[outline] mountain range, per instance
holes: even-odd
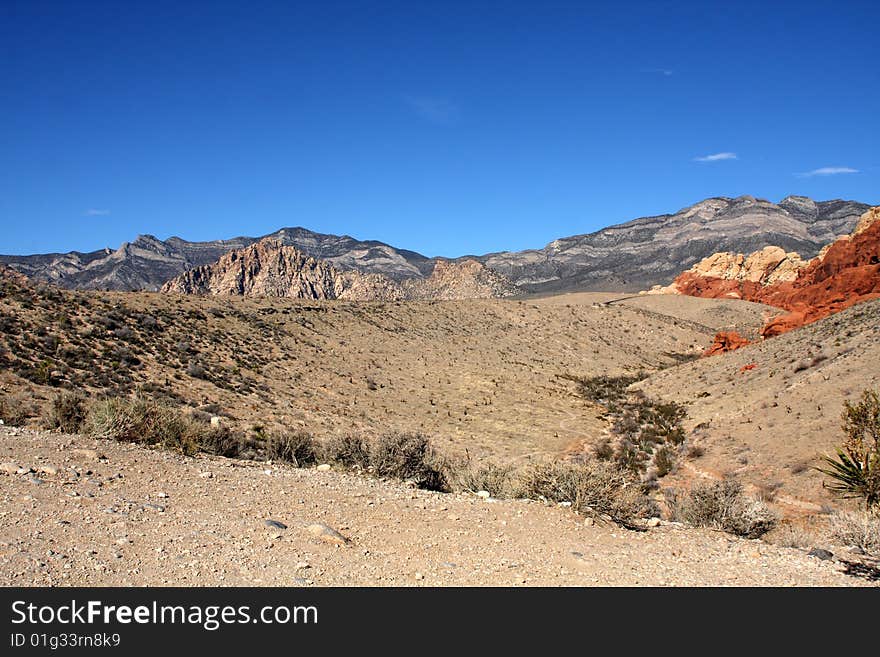
[[[788,196],[777,204],[750,196],[714,197],[670,214],[640,218],[591,233],[557,239],[540,249],[466,256],[450,262],[476,261],[509,279],[523,293],[547,293],[571,291],[635,291],[670,282],[677,274],[710,255],[721,251],[750,252],[772,244],[809,258],[815,256],[824,245],[851,232],[869,205],[847,200],[816,201],[802,196]],[[267,239],[296,248],[307,256],[326,261],[338,270],[380,275],[397,282],[428,280],[439,262],[449,263],[450,259],[429,257],[380,242],[318,233],[299,227],[281,229],[268,235],[193,243],[174,236],[164,241],[146,234],[113,250],[25,255],[0,255],[0,262],[29,277],[73,289],[157,290],[170,280],[191,269],[216,262],[223,255]]]

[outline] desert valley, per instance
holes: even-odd
[[[643,218],[584,235],[558,239],[541,249],[441,259],[373,242],[291,228],[267,236],[198,243],[144,236],[113,251],[0,257],[0,484],[0,585],[719,585],[862,585],[880,582],[880,522],[860,498],[846,500],[829,488],[828,460],[847,439],[841,419],[847,403],[871,422],[870,390],[880,390],[880,209],[856,202],[711,198],[672,214]]]

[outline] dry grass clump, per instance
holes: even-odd
[[[241,432],[233,431],[229,428],[222,425],[218,427],[206,427],[199,440],[199,450],[209,454],[231,458],[243,458],[246,453],[252,450],[252,443]]]
[[[267,458],[290,463],[298,467],[304,467],[318,463],[319,447],[314,437],[304,432],[277,432],[271,434],[266,438],[265,451]]]
[[[119,397],[96,401],[90,408],[84,425],[97,437],[148,445],[160,445],[164,447],[178,450],[185,454],[194,454],[199,450],[201,439],[207,430],[187,417],[179,410],[161,403],[140,398],[128,399]]]
[[[469,458],[450,468],[450,474],[451,486],[453,490],[471,492],[488,491],[493,498],[502,499],[512,496],[516,491],[514,479],[514,467],[507,465],[502,465],[490,462],[476,464]]]
[[[54,396],[44,418],[46,426],[51,429],[59,429],[65,433],[75,433],[80,430],[87,417],[86,400],[82,393],[62,391]]]
[[[806,549],[815,545],[817,539],[815,531],[812,531],[802,523],[791,522],[787,522],[779,525],[765,535],[764,540],[770,543],[783,547],[789,548]]]
[[[695,485],[684,499],[673,497],[670,501],[674,519],[696,526],[716,528],[745,538],[758,538],[772,529],[776,525],[778,518],[762,502],[746,497],[739,482],[729,479],[718,482]]]
[[[406,481],[413,481],[421,488],[438,491],[449,491],[449,485],[446,467],[431,445],[427,437],[421,434],[399,433],[391,433],[381,436],[373,442],[370,448],[370,465],[375,475]]]
[[[656,510],[641,484],[631,473],[606,462],[592,460],[582,463],[565,463],[561,462],[537,464],[525,470],[518,479],[517,496],[527,498],[570,503],[573,510],[584,515],[606,515],[618,523],[630,526],[634,520],[654,515]]]
[[[870,554],[880,554],[880,516],[876,512],[868,511],[852,512],[842,511],[836,513],[830,517],[831,535],[833,539],[844,545],[857,547]]]
[[[337,463],[349,468],[365,470],[369,466],[370,460],[370,450],[368,442],[360,436],[350,434],[341,436],[334,436],[325,440],[321,449],[321,455],[323,460],[328,462]]]
[[[24,426],[30,418],[37,414],[37,408],[32,399],[22,394],[6,394],[0,398],[0,419],[5,425],[16,426]]]

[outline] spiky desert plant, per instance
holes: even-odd
[[[821,455],[824,466],[815,468],[832,480],[823,485],[833,492],[844,498],[860,498],[864,500],[866,507],[871,508],[880,504],[880,395],[875,391],[866,389],[858,403],[852,404],[848,401],[844,402],[843,423],[842,427],[847,437],[842,447],[836,448],[836,456]]]

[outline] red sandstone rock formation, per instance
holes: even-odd
[[[794,254],[785,254],[784,258],[777,260],[780,251],[758,251],[747,259],[729,254],[715,254],[682,274],[664,291],[708,298],[739,298],[779,307],[790,312],[768,322],[762,330],[763,337],[771,337],[817,320],[861,302],[880,297],[880,207],[875,207],[864,214],[852,235],[840,238],[828,246],[815,258],[805,263],[800,263]],[[760,254],[775,256],[762,258],[766,266],[761,272],[753,261],[751,267],[743,266]],[[774,276],[784,262],[784,276]]]
[[[736,331],[729,331],[727,332],[721,332],[717,333],[712,344],[701,356],[706,357],[724,353],[738,349],[751,343]]]

